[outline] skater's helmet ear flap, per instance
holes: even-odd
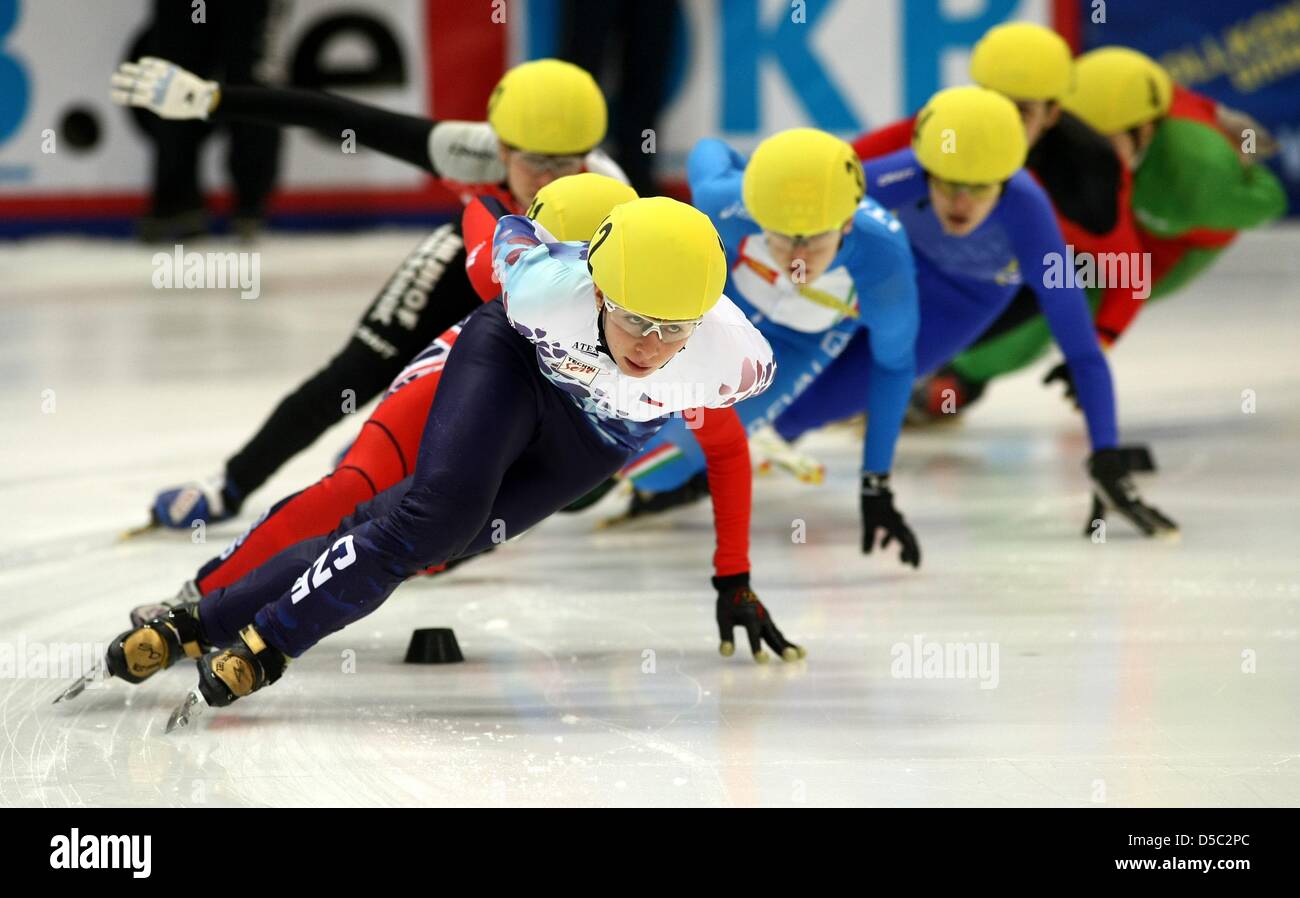
[[[526,214],[561,241],[590,241],[600,224],[616,206],[637,199],[638,195],[632,187],[608,176],[587,172],[557,179],[544,186],[536,195]]]

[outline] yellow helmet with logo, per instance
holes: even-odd
[[[632,187],[608,176],[586,172],[556,179],[539,190],[526,214],[561,241],[589,241],[601,222],[616,206],[637,199],[638,195]]]
[[[1108,135],[1117,134],[1164,116],[1172,105],[1173,83],[1167,72],[1154,60],[1138,51],[1122,47],[1103,47],[1084,54],[1076,60],[1076,85],[1064,100],[1064,107],[1100,133]]]
[[[652,318],[681,321],[698,319],[720,299],[728,272],[722,241],[707,215],[689,205],[664,197],[636,199],[616,206],[594,232],[588,252],[588,264],[594,283],[611,302],[630,311]]]
[[[607,109],[603,94],[590,74],[578,66],[556,59],[542,59],[521,64],[508,70],[493,90],[488,102],[488,120],[500,140],[509,146],[528,152],[551,155],[575,155],[588,152],[603,140],[607,125]]]
[[[995,183],[1005,181],[1024,165],[1027,154],[1027,139],[1019,112],[1013,103],[1001,94],[979,86],[966,86],[946,89],[935,94],[916,117],[912,145],[920,164],[931,175],[947,181],[970,184]]]
[[[861,163],[854,149],[844,141],[826,132],[809,128],[797,128],[781,132],[762,141],[749,160],[743,178],[743,201],[748,212],[763,229],[793,236],[816,234],[840,228],[853,214],[865,191],[865,181]]]
[[[975,84],[1019,100],[1060,100],[1068,91],[1072,83],[1073,63],[1070,47],[1058,33],[1044,26],[1025,22],[1000,24],[989,30],[974,46],[970,62],[970,75]]]

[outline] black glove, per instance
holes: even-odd
[[[863,527],[862,536],[862,550],[864,554],[872,554],[878,528],[886,531],[880,545],[882,549],[887,548],[893,539],[897,539],[901,547],[901,562],[919,568],[920,560],[919,545],[913,533],[893,504],[893,494],[889,487],[889,475],[867,473],[862,476],[860,503]]]
[[[1085,528],[1085,535],[1092,535],[1093,521],[1104,519],[1105,510],[1115,510],[1127,519],[1146,536],[1174,537],[1178,535],[1178,526],[1157,509],[1142,502],[1129,476],[1135,470],[1141,470],[1142,466],[1133,464],[1141,459],[1144,447],[1118,447],[1094,451],[1086,466],[1094,488],[1092,514]],[[1152,468],[1154,464],[1146,453]]]
[[[1064,397],[1073,402],[1075,408],[1080,408],[1077,392],[1069,366],[1066,362],[1061,362],[1048,373],[1042,382],[1044,386],[1049,386],[1058,380],[1065,385]]]
[[[794,661],[806,657],[805,649],[786,640],[759,599],[749,586],[749,572],[711,579],[717,594],[716,617],[720,633],[720,654],[729,658],[734,652],[734,628],[738,625],[745,628],[755,661],[761,664],[768,662],[769,656],[762,646],[763,640],[786,661]]]

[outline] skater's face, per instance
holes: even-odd
[[[929,192],[932,205],[943,230],[948,235],[962,237],[972,233],[986,220],[997,204],[1001,191],[1001,184],[958,184],[929,176]]]
[[[584,165],[584,157],[580,155],[552,156],[526,152],[500,144],[498,152],[507,169],[507,186],[519,204],[525,208],[531,204],[537,192],[552,181],[565,176],[581,173]]]
[[[1024,123],[1028,145],[1032,148],[1045,132],[1056,125],[1061,115],[1061,109],[1058,103],[1054,101],[1030,100],[1022,100],[1011,98],[1015,104]]]
[[[1147,149],[1153,139],[1158,122],[1152,121],[1118,134],[1110,135],[1109,139],[1121,161],[1129,171],[1135,171],[1140,165]]]
[[[843,235],[851,228],[852,218],[842,228],[807,236],[797,237],[764,230],[764,235],[769,251],[777,265],[794,284],[811,284],[823,275],[838,252]]]
[[[639,378],[646,377],[669,362],[675,354],[685,347],[689,338],[670,342],[666,341],[655,331],[643,337],[628,332],[611,320],[611,313],[606,307],[603,292],[595,289],[598,313],[605,316],[604,336],[614,360],[623,374]]]

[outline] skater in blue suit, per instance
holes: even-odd
[[[896,214],[906,230],[915,258],[921,312],[916,351],[916,373],[926,376],[973,342],[1003,311],[1022,284],[1030,285],[1069,367],[1086,420],[1093,451],[1088,466],[1094,487],[1093,522],[1108,509],[1117,511],[1147,536],[1177,534],[1176,524],[1140,500],[1128,476],[1133,455],[1119,449],[1114,391],[1109,367],[1097,340],[1084,294],[1059,274],[1067,253],[1048,198],[1023,166],[1027,147],[1014,104],[999,95],[979,87],[961,87],[937,93],[918,116],[912,148],[865,163],[868,192]],[[776,420],[779,437],[790,442],[809,430],[871,408],[863,399],[860,382],[875,371],[875,346],[857,334],[827,372]]]
[[[864,198],[863,169],[849,144],[815,129],[792,129],[763,141],[748,162],[726,143],[708,138],[696,144],[686,166],[694,204],[709,215],[722,237],[729,262],[728,295],[770,342],[779,368],[767,394],[736,406],[756,449],[807,481],[820,479],[820,468],[807,465],[796,453],[764,451],[775,443],[764,430],[798,395],[809,387],[853,340],[868,348],[869,364],[845,386],[854,393],[858,407],[870,409],[870,424],[863,448],[863,551],[899,540],[903,563],[919,566],[920,552],[915,536],[893,504],[888,475],[915,374],[914,346],[918,327],[918,304],[912,254],[900,223],[874,200]],[[636,484],[632,514],[639,514],[638,500],[655,511],[655,496],[693,497],[692,484],[704,483],[705,460],[689,432],[690,416],[667,424],[645,454],[623,470]]]

